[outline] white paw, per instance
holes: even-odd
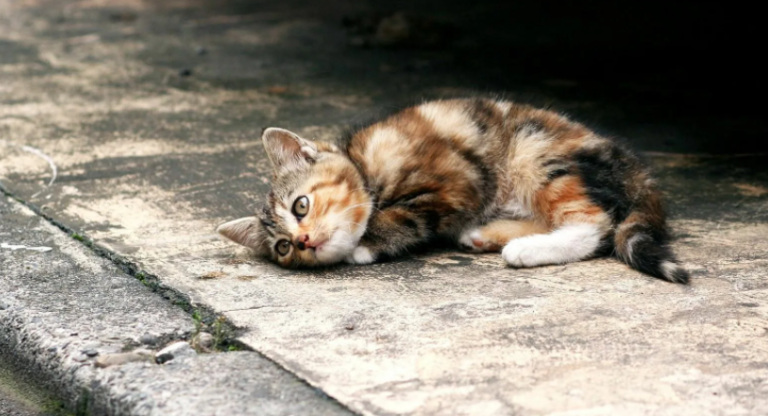
[[[536,247],[536,245],[532,245],[530,239],[520,238],[511,241],[502,249],[502,257],[507,264],[514,267],[533,267],[549,263],[543,258],[545,254],[540,252],[540,248]]]
[[[502,258],[510,265],[514,267],[530,267],[557,264],[562,264],[579,261],[593,255],[599,244],[601,236],[600,229],[591,224],[576,224],[564,226],[549,234],[533,235],[512,240],[502,249]]]
[[[369,264],[374,262],[375,258],[369,249],[363,246],[357,246],[352,253],[348,255],[345,259],[346,262],[350,264]]]
[[[464,249],[470,251],[474,252],[478,252],[482,251],[483,244],[482,237],[481,233],[479,228],[472,228],[464,231],[461,235],[458,241],[460,246]]]

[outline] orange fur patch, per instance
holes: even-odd
[[[486,251],[499,251],[510,241],[514,239],[530,235],[547,233],[550,231],[548,227],[538,222],[534,221],[500,220],[489,223],[480,228],[480,232],[482,240],[479,247],[473,240],[473,245]]]
[[[602,224],[606,226],[610,225],[610,220],[604,211],[590,200],[586,193],[582,180],[578,176],[570,175],[556,179],[537,194],[537,205],[543,217],[547,218],[550,225],[554,228],[561,226],[567,223],[585,223]]]

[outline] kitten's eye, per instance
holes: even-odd
[[[292,209],[293,214],[300,219],[302,217],[306,216],[309,210],[309,201],[306,196],[302,196],[297,198],[294,203]]]
[[[281,239],[276,243],[275,248],[279,255],[283,256],[287,255],[291,248],[291,244],[288,240],[284,239]]]

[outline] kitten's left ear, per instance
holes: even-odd
[[[251,248],[259,254],[264,254],[265,251],[263,230],[259,223],[258,217],[245,217],[239,219],[227,222],[217,227],[217,232],[224,237],[238,244]]]
[[[267,128],[263,133],[262,138],[266,151],[274,169],[277,171],[285,169],[292,170],[303,165],[308,163],[317,157],[318,150],[316,144],[310,140],[304,139],[293,133],[287,130],[278,128]]]

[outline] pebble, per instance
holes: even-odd
[[[139,340],[141,344],[148,345],[156,345],[159,341],[158,337],[152,334],[147,333],[147,334],[142,335]]]
[[[4,310],[9,308],[10,306],[10,304],[5,301],[1,299],[0,300],[0,310]]]
[[[104,368],[115,365],[121,365],[132,362],[143,362],[141,361],[149,362],[153,361],[154,357],[153,351],[142,349],[138,349],[131,352],[104,355],[100,356],[96,359],[95,366],[98,368]]]
[[[83,354],[80,353],[72,357],[72,360],[78,362],[83,362],[89,359],[88,358],[85,354]]]
[[[82,352],[89,357],[94,357],[98,355],[99,353],[97,350],[93,349],[87,349],[83,351]]]
[[[194,356],[197,354],[187,341],[178,341],[164,348],[155,355],[155,359],[158,364],[163,364],[172,360],[184,357]]]
[[[214,337],[210,333],[202,332],[195,336],[192,340],[192,346],[206,350],[212,348],[214,343]]]

